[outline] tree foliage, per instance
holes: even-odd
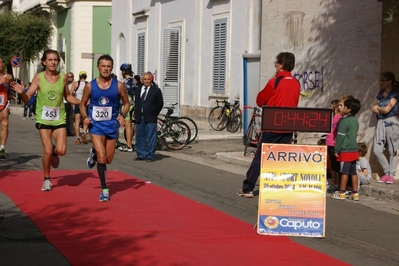
[[[399,0],[377,0],[380,2],[384,2],[382,3],[388,4],[389,8],[386,15],[383,19],[383,23],[385,24],[389,24],[393,22],[395,11],[396,13],[399,8]]]
[[[23,14],[15,12],[6,13],[0,14],[0,25],[2,25],[2,29],[0,32],[0,57],[2,57],[5,62],[9,62],[12,56],[20,56],[21,72],[25,72],[26,68],[26,63],[38,57],[42,51],[48,48],[53,32],[51,21],[47,18],[31,14]]]

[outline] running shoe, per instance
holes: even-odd
[[[389,176],[388,176],[386,180],[386,184],[394,184],[395,183],[395,179],[393,177]]]
[[[241,188],[237,193],[237,196],[248,198],[253,198],[254,196],[252,191],[248,192],[244,192]]]
[[[124,147],[123,146],[119,146],[117,149],[120,151],[124,151]]]
[[[386,175],[382,176],[379,180],[376,181],[379,183],[386,183],[389,177],[388,175]]]
[[[354,201],[359,201],[359,193],[354,193],[350,195],[349,199],[353,200]]]
[[[52,189],[52,184],[50,179],[45,179],[42,186],[41,190],[44,191],[51,191]]]
[[[94,148],[91,148],[90,151],[90,155],[88,159],[87,160],[87,165],[89,169],[92,169],[95,165],[97,161],[97,156],[96,152]]]
[[[0,159],[6,159],[5,149],[4,151],[4,149],[0,149]]]
[[[332,199],[345,200],[346,196],[344,191],[344,193],[340,193],[339,191],[335,191],[332,195],[331,193],[331,197]]]
[[[105,202],[110,201],[109,190],[110,189],[103,189],[100,194],[99,201],[101,202]]]
[[[133,152],[133,148],[131,147],[126,146],[124,149],[125,152]]]

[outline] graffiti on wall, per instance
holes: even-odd
[[[293,75],[299,82],[301,86],[301,91],[305,92],[306,91],[320,90],[322,93],[324,90],[324,67],[320,67],[322,68],[311,71],[295,72]]]

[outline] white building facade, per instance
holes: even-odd
[[[260,52],[260,26],[261,0],[239,1],[220,0],[172,1],[123,1],[114,0],[112,11],[112,54],[118,64],[131,63],[134,72],[140,75],[148,70],[154,73],[155,79],[163,91],[166,105],[175,102],[180,103],[178,112],[198,118],[205,118],[210,107],[215,105],[215,99],[226,99],[231,101],[235,98],[243,98],[243,54],[254,54],[259,68]],[[255,89],[259,91],[259,84]],[[260,81],[257,75],[256,80]]]

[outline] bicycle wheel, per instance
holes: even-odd
[[[163,142],[166,147],[172,150],[179,150],[185,147],[188,143],[190,139],[190,130],[189,126],[185,123],[181,121],[174,121],[169,123],[165,129],[165,131],[163,137]]]
[[[198,134],[198,128],[196,123],[191,118],[187,117],[178,117],[177,120],[185,123],[189,126],[190,130],[190,134],[191,136],[189,142],[190,143],[194,141],[197,138]]]
[[[162,148],[163,142],[163,137],[162,139],[161,135],[163,131],[164,121],[158,117],[157,120],[157,135],[156,148],[154,149],[159,150],[163,149]]]
[[[259,139],[259,133],[256,131],[258,130],[256,126],[255,125],[254,121],[250,121],[249,124],[247,131],[243,138],[245,148],[244,149],[244,156],[254,151],[248,152],[248,147],[256,147]]]
[[[228,117],[224,111],[225,109],[221,106],[215,106],[210,112],[208,117],[208,121],[212,129],[217,130],[215,131],[220,131],[226,128],[227,124]]]
[[[227,124],[227,131],[234,133],[241,129],[242,123],[242,113],[240,109],[238,108],[233,108],[233,109],[230,115],[230,118]]]

